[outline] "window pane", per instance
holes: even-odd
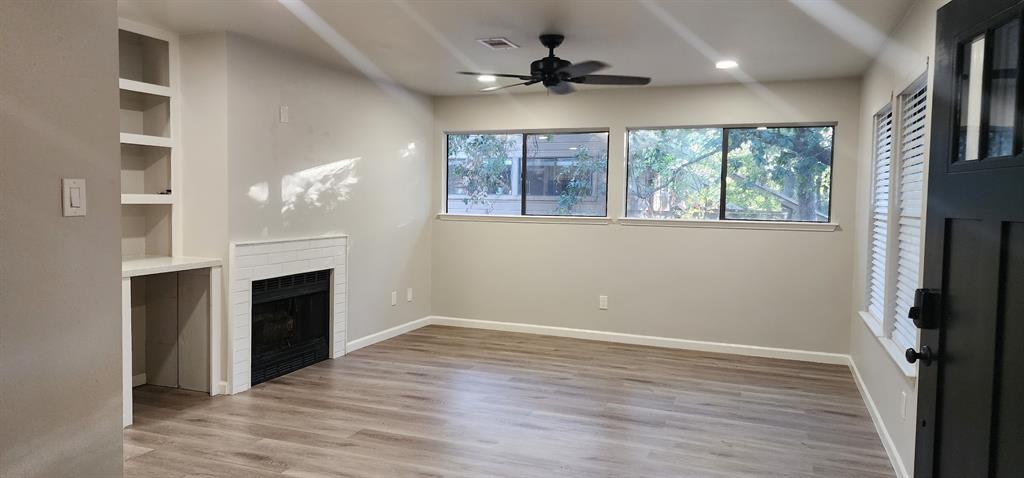
[[[718,128],[693,128],[688,129],[634,130],[628,133],[628,144],[627,217],[674,219],[719,219],[722,136],[722,130]]]
[[[454,214],[480,214],[521,215],[520,178],[523,136],[519,134],[448,134],[447,181],[447,212]]]
[[[526,214],[533,215],[606,216],[606,201],[608,154],[608,132],[594,133],[532,134],[526,136],[527,145],[526,182]]]
[[[982,77],[984,62],[985,36],[980,36],[964,46],[961,55],[960,104],[959,160],[970,161],[979,159],[979,145],[981,121]]]
[[[993,43],[992,48],[990,96],[988,129],[988,149],[986,157],[1006,156],[1013,154],[1014,123],[1016,103],[1017,66],[1020,23],[1017,19],[994,30],[992,37]]]
[[[726,180],[726,219],[803,221],[828,222],[833,138],[833,126],[819,127],[727,129],[729,148],[727,162],[728,172]]]

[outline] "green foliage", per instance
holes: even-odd
[[[493,200],[490,195],[511,194],[511,169],[513,158],[521,155],[522,143],[522,135],[505,135],[491,134],[481,135],[448,135],[448,177],[449,191],[458,191],[466,196],[462,200],[465,205],[482,205],[489,211]]]
[[[760,219],[783,219],[807,221],[823,221],[828,219],[831,172],[833,127],[803,127],[802,128],[736,129],[729,130],[728,208],[726,217]]]

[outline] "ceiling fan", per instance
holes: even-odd
[[[539,38],[541,43],[550,50],[548,56],[532,62],[529,75],[469,72],[462,71],[457,73],[465,75],[488,75],[498,77],[522,79],[522,82],[503,86],[498,85],[485,88],[479,91],[484,92],[495,91],[516,86],[525,86],[541,82],[551,93],[561,95],[571,93],[576,90],[571,83],[606,85],[648,85],[652,79],[648,77],[613,75],[599,75],[591,74],[610,66],[600,61],[591,60],[573,64],[568,61],[555,56],[554,49],[562,44],[564,36],[560,34],[542,34]]]

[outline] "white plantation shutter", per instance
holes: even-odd
[[[886,264],[886,257],[890,188],[890,173],[892,161],[893,119],[892,109],[888,106],[876,115],[874,124],[875,150],[874,174],[871,193],[870,246],[868,268],[868,286],[867,309],[877,321],[885,320]]]
[[[924,168],[927,124],[925,120],[927,100],[926,84],[922,84],[900,97],[901,114],[899,150],[898,216],[897,237],[896,279],[892,323],[890,338],[902,348],[916,346],[917,330],[912,321],[906,318],[913,303],[914,293],[919,283]]]

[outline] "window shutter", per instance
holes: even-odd
[[[890,337],[900,348],[916,346],[917,329],[907,315],[913,303],[914,293],[919,283],[922,210],[924,179],[924,164],[926,144],[926,114],[927,98],[926,85],[922,85],[901,96],[901,120],[899,155],[899,188],[898,201],[899,209],[897,261],[894,313]]]
[[[871,193],[870,246],[868,268],[869,281],[868,286],[867,309],[880,322],[885,319],[886,263],[886,256],[890,190],[890,173],[892,161],[893,117],[891,107],[887,107],[875,116],[874,128],[875,148],[874,174]]]

